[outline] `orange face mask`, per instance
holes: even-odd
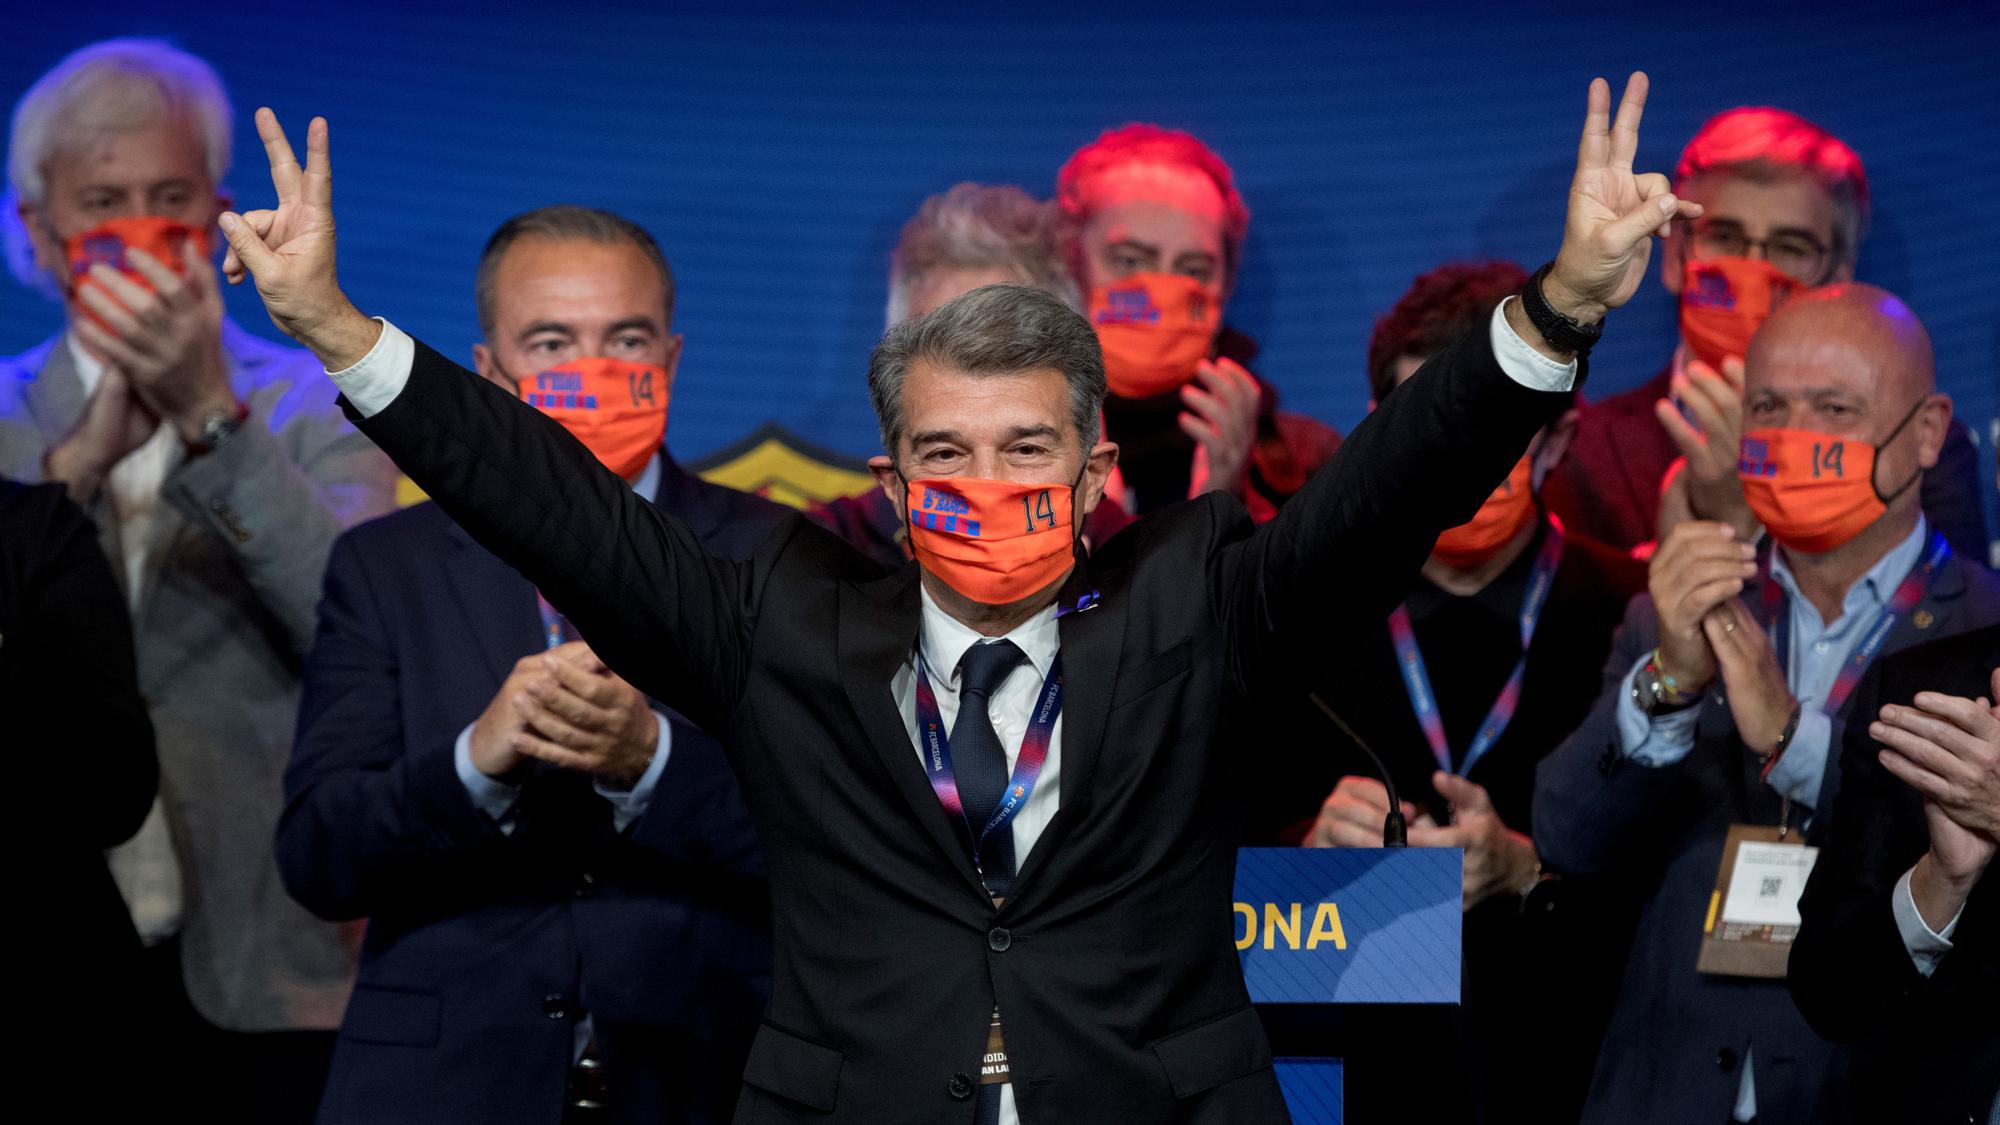
[[[127,258],[128,249],[142,249],[176,275],[184,273],[184,249],[191,240],[204,258],[211,253],[209,230],[157,216],[109,219],[88,230],[65,240],[67,271],[65,287],[72,295],[84,285],[97,285],[88,276],[91,266],[101,262],[151,293],[155,287]],[[85,312],[109,331],[114,331],[95,314]]]
[[[1442,532],[1431,553],[1446,565],[1465,570],[1488,559],[1526,526],[1535,514],[1531,461],[1525,455],[1516,464],[1507,478],[1485,501],[1471,520]]]
[[[1172,391],[1192,379],[1200,362],[1208,356],[1220,323],[1221,306],[1195,279],[1179,274],[1135,273],[1113,284],[1094,290],[1088,316],[1102,347],[1110,393],[1125,398],[1146,398]]]
[[[600,357],[581,357],[518,382],[517,391],[527,403],[555,419],[586,445],[609,470],[629,479],[640,472],[662,443],[668,420],[669,386],[667,370],[661,366]]]
[[[1016,602],[1058,581],[1073,563],[1072,488],[1066,485],[1030,484],[974,478],[938,478],[906,482],[909,541],[920,564],[960,594],[983,604],[1000,605]]]
[[[1737,257],[1724,257],[1701,261],[1690,259],[1684,263],[1683,288],[1680,299],[1680,321],[1682,336],[1696,357],[1718,371],[1725,357],[1743,357],[1754,334],[1782,303],[1807,286],[1762,260]]]
[[[1850,542],[1885,513],[1887,504],[1921,478],[1921,470],[1887,496],[1880,495],[1873,478],[1879,447],[1866,442],[1798,429],[1772,428],[1745,432],[1740,443],[1739,472],[1747,502],[1758,519],[1779,543],[1808,554],[1820,554]],[[1880,445],[1892,442],[1915,414],[1915,406]]]

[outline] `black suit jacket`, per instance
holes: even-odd
[[[737,786],[715,741],[671,713],[671,749],[648,810],[621,834],[587,778],[539,764],[524,777],[513,834],[505,835],[469,798],[452,762],[457,734],[482,713],[518,660],[545,647],[533,586],[463,532],[434,504],[423,504],[362,525],[335,541],[311,654],[277,850],[288,890],[327,919],[370,918],[356,988],[342,1027],[318,1121],[431,1124],[559,1121],[579,1008],[590,1012],[618,1122],[724,1122],[769,984],[768,896],[760,852]],[[746,557],[785,515],[773,504],[698,480],[664,458],[657,502],[674,511],[703,543],[722,556]]]
[[[1234,950],[1230,906],[1243,781],[1256,749],[1222,753],[1223,735],[1253,691],[1285,680],[1334,636],[1373,624],[1404,595],[1439,531],[1469,518],[1566,398],[1524,389],[1498,370],[1484,326],[1438,356],[1352,435],[1332,463],[1270,523],[1255,530],[1238,501],[1216,496],[1163,509],[1114,538],[1078,567],[1061,596],[1100,595],[1096,606],[1061,619],[1066,687],[1059,811],[1021,865],[1014,895],[996,912],[921,767],[889,684],[911,655],[921,617],[916,567],[887,571],[799,517],[741,564],[714,558],[678,520],[636,500],[559,426],[420,345],[407,387],[362,427],[481,542],[530,576],[617,670],[725,739],[765,846],[773,892],[776,970],[770,1013],[751,1051],[737,1121],[971,1122],[971,1089],[993,1005],[1003,1012],[1021,1116],[1027,1123],[1279,1121],[1287,1116]]]
[[[1895,884],[1930,847],[1921,797],[1880,765],[1867,725],[1884,704],[1908,704],[1919,691],[1991,699],[1990,672],[2000,664],[2000,626],[1991,626],[1885,657],[1858,688],[1841,763],[1842,780],[1831,829],[1800,906],[1802,924],[1790,960],[1790,987],[1801,1012],[1822,1037],[1854,1045],[1837,1056],[1822,1120],[1880,1123],[1986,1123],[2000,1086],[2000,872],[1990,866],[1969,896],[1953,935],[1953,947],[1928,979],[1915,970],[1890,911]]]
[[[102,1059],[129,1060],[153,1028],[142,1027],[140,943],[102,853],[137,832],[152,803],[158,778],[152,727],[138,689],[133,640],[124,597],[98,544],[95,528],[58,485],[29,486],[0,480],[0,715],[4,715],[11,787],[16,795],[4,819],[9,847],[8,879],[15,909],[26,912],[6,927],[6,960],[15,967],[34,1026],[15,1062],[24,1080],[85,1095],[93,1113],[139,1112],[130,1090],[103,1082]]]

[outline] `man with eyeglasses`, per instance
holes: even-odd
[[[1544,499],[1570,530],[1648,557],[1658,532],[1663,476],[1680,452],[1659,415],[1663,399],[1700,426],[1699,395],[1691,409],[1688,383],[1721,370],[1726,359],[1744,355],[1750,337],[1782,300],[1803,289],[1851,280],[1869,216],[1869,187],[1863,162],[1849,146],[1811,121],[1782,109],[1740,106],[1711,117],[1684,148],[1675,173],[1675,191],[1707,208],[1698,220],[1676,223],[1661,253],[1661,283],[1679,301],[1680,340],[1668,364],[1655,378],[1632,390],[1606,398],[1585,410],[1568,455],[1544,486]],[[1925,474],[1921,502],[1926,515],[1963,557],[1984,559],[1988,548],[1977,455],[1963,422],[1953,422],[1937,470]],[[1730,513],[1702,511],[1698,495],[1694,507],[1707,518],[1726,518]]]

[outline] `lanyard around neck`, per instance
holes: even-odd
[[[1465,776],[1503,734],[1517,710],[1532,639],[1552,585],[1562,552],[1565,536],[1560,522],[1550,516],[1547,534],[1531,573],[1519,616],[1521,654],[1456,770],[1435,695],[1406,605],[1399,605],[1389,616],[1389,628],[1407,693],[1439,769]]]
[[[1839,713],[1898,622],[1913,611],[1934,584],[1943,563],[1952,553],[1942,533],[1934,531],[1923,559],[1907,574],[1840,669],[1819,710],[1831,717]],[[1789,611],[1789,597],[1771,573],[1777,547],[1773,547],[1762,566],[1762,603],[1766,630],[1771,634],[1779,665],[1791,676],[1792,615]]]

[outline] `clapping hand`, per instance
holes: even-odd
[[[1932,844],[1912,875],[1912,893],[1931,928],[1939,929],[1951,918],[2000,850],[2000,705],[2000,668],[1991,672],[1992,696],[1972,699],[1931,692],[1917,693],[1910,706],[1885,705],[1868,732],[1882,747],[1878,758],[1885,769],[1914,788],[1922,796]]]

